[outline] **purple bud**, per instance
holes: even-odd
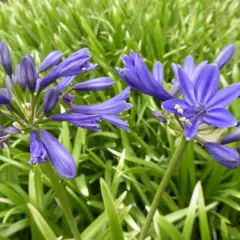
[[[11,94],[7,88],[0,88],[0,104],[11,104]]]
[[[42,79],[41,83],[40,83],[42,88],[43,88],[54,82],[57,78],[62,77],[77,75],[86,72],[89,65],[88,61],[89,61],[91,57],[88,52],[88,49],[84,48],[85,49],[81,49],[73,54],[63,61],[58,65],[46,76]]]
[[[98,91],[107,89],[112,86],[114,82],[111,78],[107,77],[101,77],[99,78],[98,78],[87,81],[77,84],[73,87],[74,90],[81,91]]]
[[[75,96],[68,93],[64,95],[62,99],[66,105],[70,108],[71,108],[74,102]]]
[[[50,159],[52,164],[58,173],[63,177],[70,179],[74,178],[76,175],[76,165],[74,160],[70,153],[65,149],[59,141],[48,132],[45,130],[41,130],[40,132],[40,136],[48,155]]]
[[[158,81],[161,85],[162,86],[163,86],[164,78],[164,70],[162,64],[160,62],[156,62],[154,65],[153,70],[153,76],[157,82]]]
[[[62,57],[62,56],[61,52],[57,51],[54,51],[47,55],[47,56],[42,62],[39,67],[39,72],[43,72],[56,65],[61,61]]]
[[[107,121],[115,126],[116,126],[123,129],[124,130],[128,132],[129,132],[128,123],[124,121],[118,117],[113,115],[102,115],[101,118],[102,119]]]
[[[48,113],[53,110],[56,106],[59,100],[59,94],[57,90],[53,88],[49,88],[51,89],[47,89],[47,90],[44,97],[44,113]]]
[[[157,111],[153,111],[152,114],[154,118],[164,123],[167,123],[167,119],[164,117],[162,113]]]
[[[41,142],[38,135],[34,132],[31,132],[30,135],[30,148],[31,158],[29,162],[29,164],[35,165],[36,164],[42,163],[47,161],[46,157],[47,153],[44,146]]]
[[[75,75],[73,76],[63,77],[56,87],[56,89],[61,95],[63,91],[63,90],[70,85],[75,78],[76,77]]]
[[[4,130],[4,132],[9,134],[13,134],[13,135],[21,133],[22,132],[17,129],[13,127],[10,126],[8,127]]]
[[[215,62],[218,66],[220,70],[221,69],[230,61],[234,54],[236,50],[236,48],[234,44],[230,44],[228,45],[222,49],[220,53],[218,55],[215,60]]]
[[[33,92],[35,91],[36,87],[37,74],[35,65],[34,60],[30,55],[28,55],[23,57],[20,63],[20,84],[21,88],[24,89],[25,85],[25,81],[30,91]],[[22,86],[21,86],[21,82],[22,82]],[[23,88],[22,87],[23,85]]]
[[[240,127],[239,127],[234,131],[232,132],[224,138],[222,139],[221,144],[226,144],[238,141],[239,139],[240,141]]]
[[[6,42],[0,41],[0,63],[3,67],[6,73],[10,76],[12,75],[12,62],[10,52],[7,45],[4,43]]]
[[[24,72],[22,70],[21,72],[20,65],[19,63],[17,66],[16,64],[15,73],[17,81],[19,84],[22,90],[25,91],[26,89],[26,84],[27,86],[26,81],[26,80],[24,76]]]
[[[214,160],[215,160],[222,165],[228,168],[233,169],[238,167],[239,161],[239,156],[238,152],[234,149],[228,147],[215,143],[210,142],[206,142],[204,145],[207,150]]]
[[[6,86],[9,91],[12,89],[12,84],[14,84],[15,85],[17,81],[16,77],[14,75],[10,76],[12,77],[12,82],[11,80],[9,76],[10,75],[7,75],[5,80],[5,84]]]

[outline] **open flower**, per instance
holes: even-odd
[[[225,109],[228,105],[236,99],[240,94],[240,83],[233,84],[218,91],[219,83],[219,70],[216,64],[205,65],[201,71],[198,76],[194,85],[185,72],[180,66],[178,69],[178,75],[180,84],[183,94],[184,100],[178,99],[167,100],[162,104],[162,108],[167,111],[175,114],[180,117],[184,123],[185,135],[186,139],[189,140],[195,136],[197,132],[198,128],[201,123],[205,123],[212,126],[220,128],[226,128],[235,126],[237,122],[230,112]]]

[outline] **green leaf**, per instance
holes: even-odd
[[[57,237],[50,227],[46,221],[36,208],[30,203],[27,204],[27,205],[34,220],[39,229],[46,240],[50,240],[57,239]]]
[[[115,204],[109,189],[107,185],[103,179],[101,177],[100,181],[101,191],[104,204],[108,217],[112,236],[112,240],[124,240],[123,232],[120,221]]]

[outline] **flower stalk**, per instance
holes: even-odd
[[[55,191],[60,204],[67,221],[71,231],[73,235],[75,240],[81,240],[80,233],[77,227],[77,225],[71,211],[68,200],[66,194],[65,188],[58,182],[62,181],[60,179],[49,162],[44,163],[46,164],[40,164],[41,169],[51,182],[51,186]]]
[[[188,143],[183,135],[180,140],[180,144],[179,145],[175,151],[171,159],[168,167],[161,182],[155,195],[149,211],[142,229],[139,240],[144,240],[147,234],[152,221],[154,215],[159,205],[165,191],[168,186],[177,166],[178,163],[187,147]]]

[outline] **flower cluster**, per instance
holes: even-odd
[[[220,70],[227,64],[234,54],[236,50],[234,45],[230,44],[221,50],[213,64],[205,60],[196,66],[193,56],[186,56],[183,67],[173,62],[172,67],[175,77],[172,81],[173,85],[168,92],[164,87],[164,74],[163,65],[159,62],[155,63],[151,74],[146,65],[139,54],[131,51],[130,56],[123,56],[123,62],[124,66],[123,69],[115,69],[119,76],[132,88],[138,91],[156,98],[162,102],[161,105],[163,112],[154,111],[153,116],[157,119],[174,127],[184,132],[187,141],[194,139],[203,145],[212,157],[218,162],[228,168],[237,168],[240,158],[237,150],[223,145],[235,141],[240,140],[240,128],[221,140],[220,138],[226,129],[237,126],[237,121],[233,115],[226,109],[234,100],[240,96],[240,83],[233,84],[219,90]]]
[[[0,113],[6,124],[12,124],[12,126],[0,126],[0,143],[3,148],[7,143],[7,139],[15,134],[30,133],[30,152],[31,156],[29,164],[37,164],[46,162],[49,158],[56,171],[63,177],[68,178],[75,178],[77,169],[75,162],[72,156],[52,134],[43,129],[43,123],[51,121],[65,121],[76,126],[94,131],[100,131],[99,124],[101,120],[105,120],[118,127],[128,131],[128,124],[118,116],[120,113],[130,108],[132,104],[125,102],[131,92],[129,86],[116,96],[102,103],[89,105],[75,105],[74,101],[75,97],[71,92],[94,91],[101,91],[110,88],[114,82],[110,77],[102,77],[75,84],[72,83],[76,76],[93,70],[98,66],[90,63],[91,57],[87,48],[81,49],[71,55],[62,62],[62,54],[58,51],[53,51],[43,60],[37,69],[33,56],[28,55],[24,56],[16,67],[15,73],[13,73],[12,62],[10,52],[7,45],[2,41],[0,41],[0,64],[6,72],[5,88],[0,88]],[[56,112],[58,103],[64,106],[65,112]],[[45,71],[49,72],[43,76]],[[60,81],[56,83],[59,77]]]

